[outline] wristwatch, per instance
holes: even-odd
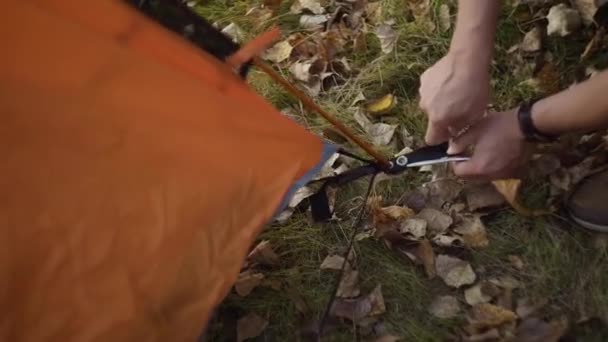
[[[541,143],[547,143],[555,141],[557,138],[556,136],[548,135],[540,132],[534,124],[532,117],[532,108],[534,104],[538,99],[535,99],[530,101],[520,104],[517,114],[520,128],[524,136],[526,141],[530,142]]]

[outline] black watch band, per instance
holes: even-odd
[[[555,141],[556,137],[544,134],[537,129],[533,122],[532,117],[532,106],[538,100],[532,100],[521,104],[517,112],[519,125],[522,132],[527,142],[545,143]]]

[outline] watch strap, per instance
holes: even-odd
[[[534,124],[532,117],[532,108],[534,104],[537,100],[533,100],[531,101],[525,102],[520,105],[517,113],[519,125],[522,132],[527,142],[536,142],[545,143],[555,141],[556,137],[542,133],[537,128]]]

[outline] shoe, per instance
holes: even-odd
[[[571,218],[578,224],[587,229],[608,234],[608,170],[595,174],[582,181],[573,191],[567,200],[566,204],[566,208]]]

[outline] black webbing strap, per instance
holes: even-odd
[[[194,44],[222,61],[239,50],[240,46],[229,37],[213,26],[181,0],[124,0],[140,11],[166,28],[182,36]],[[243,65],[239,71],[240,76],[245,78],[252,62],[248,62]]]

